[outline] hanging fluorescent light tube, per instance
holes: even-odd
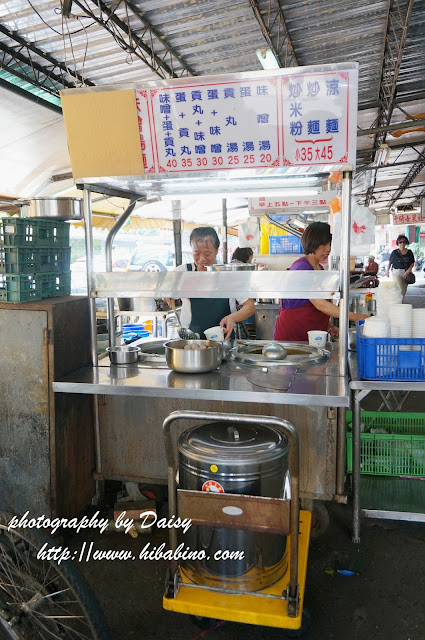
[[[272,51],[268,48],[261,48],[256,50],[256,54],[264,70],[276,69],[280,68],[279,63]]]
[[[266,197],[271,198],[275,197],[279,198],[308,196],[313,195],[318,195],[322,192],[319,188],[315,189],[301,188],[303,189],[290,189],[286,190],[282,189],[277,189],[273,190],[267,189],[254,191],[250,190],[236,192],[234,191],[226,195],[229,197]],[[177,200],[186,199],[195,200],[199,198],[207,197],[210,198],[214,196],[221,197],[225,197],[225,193],[220,194],[209,192],[175,193],[173,195],[169,194],[161,194],[161,200]]]

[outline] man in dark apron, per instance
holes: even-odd
[[[205,339],[204,330],[219,325],[223,327],[226,339],[230,338],[236,323],[244,320],[254,314],[255,310],[254,300],[250,299],[243,301],[225,298],[193,298],[189,299],[183,299],[182,304],[181,319],[182,325],[199,334],[201,339]],[[176,268],[177,271],[206,271],[208,266],[216,263],[220,241],[214,227],[198,227],[193,230],[190,237],[190,243],[194,262],[187,264],[183,264]],[[237,302],[242,306],[237,310]]]

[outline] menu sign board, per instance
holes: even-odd
[[[355,165],[357,113],[357,96],[358,70],[355,64],[319,67],[284,69],[271,72],[246,73],[238,77],[234,75],[179,79],[161,82],[159,86],[137,90],[136,97],[140,135],[145,173],[157,173],[271,167],[329,165]]]

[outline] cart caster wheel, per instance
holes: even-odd
[[[191,615],[190,617],[193,623],[199,628],[203,630],[208,630],[213,628],[217,622],[217,619],[199,616],[195,616]]]
[[[314,501],[313,506],[311,528],[311,538],[317,538],[324,534],[327,529],[329,525],[330,520],[329,513],[326,507],[322,502],[318,501]]]
[[[311,625],[312,620],[311,615],[307,609],[303,608],[301,624],[300,628],[296,630],[290,629],[283,629],[286,638],[300,638],[303,634],[307,632]]]

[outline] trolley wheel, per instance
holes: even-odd
[[[308,610],[304,606],[302,614],[301,624],[300,628],[296,630],[290,629],[283,629],[284,633],[287,638],[295,638],[293,639],[299,638],[306,632],[307,632],[311,625],[312,620],[311,615]]]
[[[55,544],[54,540],[40,532],[25,528],[7,529],[13,515],[0,511],[0,638],[10,640],[64,640],[64,638],[83,638],[87,640],[110,640],[109,632],[102,613],[93,593],[83,577],[69,559],[58,563],[52,560],[38,558],[39,551],[47,543],[47,549],[51,549]]]
[[[208,630],[213,628],[217,622],[217,619],[199,616],[197,616],[191,615],[190,617],[193,623],[199,628],[203,630]]]
[[[327,529],[329,525],[330,519],[329,513],[327,508],[322,502],[315,500],[313,504],[312,518],[311,527],[311,538],[317,538],[324,534]]]

